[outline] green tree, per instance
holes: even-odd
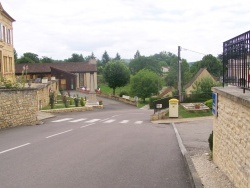
[[[27,52],[26,54],[25,52],[21,58],[17,60],[17,63],[40,63],[40,61],[38,55],[30,52]]]
[[[53,59],[45,56],[43,56],[40,60],[41,63],[52,63],[55,61]]]
[[[121,60],[121,55],[120,57],[119,53],[117,53],[115,58],[113,59],[116,60]]]
[[[146,69],[142,69],[132,77],[131,82],[131,86],[130,91],[132,96],[136,96],[140,98],[145,102],[145,99],[155,94],[158,94],[159,88],[161,88],[161,81],[159,76],[154,72]]]
[[[206,77],[204,79],[203,77],[200,81],[196,81],[193,86],[193,90],[190,92],[194,94],[207,93],[212,93],[211,88],[219,85],[211,79],[212,78]]]
[[[92,59],[96,59],[96,58],[93,52],[92,51],[91,55],[90,55],[86,57],[85,58],[86,61],[90,61]]]
[[[126,85],[130,80],[130,72],[128,68],[122,60],[112,60],[114,61],[109,61],[109,63],[107,63],[104,69],[103,74],[105,80],[108,84],[109,87],[113,89],[113,95],[115,95],[115,91],[117,87],[121,87]]]
[[[156,58],[150,57],[141,56],[137,58],[130,61],[129,66],[130,69],[132,74],[136,74],[138,72],[143,69],[147,69],[152,71],[158,74],[161,74],[162,72],[162,68],[160,62],[155,59]]]
[[[79,54],[73,53],[71,57],[67,59],[65,59],[65,62],[84,62],[85,61],[82,54]]]
[[[105,65],[106,64],[111,60],[107,52],[106,50],[102,56],[102,63]]]
[[[222,62],[217,58],[210,54],[205,56],[204,56],[201,61],[201,68],[207,68],[208,72],[215,76],[219,77],[222,73]]]
[[[14,62],[17,63],[18,55],[15,49],[14,50]]]
[[[134,59],[141,57],[139,50],[137,50],[134,56]]]

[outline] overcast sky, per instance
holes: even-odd
[[[120,54],[121,58],[126,59],[132,59],[138,49],[142,55],[148,56],[163,51],[171,52],[177,55],[178,46],[182,46],[181,56],[189,62],[201,60],[204,55],[192,52],[193,51],[216,56],[223,52],[222,43],[227,40],[250,30],[250,13],[249,9],[250,5],[250,0],[138,0],[21,0],[0,0],[3,8],[17,21],[13,23],[14,29],[14,45],[19,57],[26,52],[36,53],[40,57],[45,56],[62,60],[71,57],[72,53],[82,54],[84,57],[89,55],[93,52],[96,57],[100,60],[106,49],[110,57],[115,57],[116,53]]]

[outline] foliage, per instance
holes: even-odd
[[[132,96],[136,96],[140,98],[145,102],[145,99],[155,94],[158,94],[159,88],[161,88],[159,77],[155,72],[145,69],[141,70],[137,73],[137,74],[132,77],[131,82],[131,94]]]
[[[41,63],[52,63],[55,61],[53,59],[45,56],[42,56],[42,58],[40,60]]]
[[[26,52],[26,54],[25,52],[21,58],[17,60],[17,63],[23,63],[21,64],[26,63],[40,63],[40,61],[38,55],[30,52]]]
[[[128,91],[123,90],[123,91],[120,92],[119,96],[122,97],[123,95],[127,95],[128,96],[129,95]]]
[[[212,99],[210,99],[204,102],[204,104],[210,108],[211,110],[212,108],[212,103],[213,103]]]
[[[96,58],[93,52],[92,51],[91,55],[90,55],[86,57],[85,58],[86,61],[90,61],[92,59],[96,59]]]
[[[134,56],[134,59],[139,58],[141,56],[139,50],[137,50]]]
[[[85,61],[82,54],[79,54],[73,53],[71,57],[67,59],[63,60],[66,62],[84,62]]]
[[[205,77],[200,80],[195,82],[193,86],[193,90],[191,92],[192,94],[205,93],[212,93],[211,88],[218,85],[219,84],[217,84],[212,80],[213,79],[209,77]]]
[[[106,64],[111,60],[106,50],[102,56],[102,61],[101,59],[102,64],[106,65],[104,64]]]
[[[63,102],[65,106],[65,108],[68,108],[69,106],[68,100],[66,95],[63,95]]]
[[[85,106],[85,102],[82,96],[80,99],[80,104],[81,106]]]
[[[119,53],[117,53],[115,58],[113,59],[116,60],[121,60],[121,55],[120,57]]]
[[[54,109],[55,100],[55,96],[54,92],[50,92],[49,97],[50,101],[49,99],[49,103],[51,107],[51,109]]]
[[[141,56],[137,58],[130,61],[132,62],[129,63],[129,67],[132,74],[136,74],[138,72],[143,69],[147,69],[152,71],[160,75],[162,73],[162,69],[159,62],[153,58],[151,57],[149,57]]]
[[[128,82],[129,84],[130,77],[130,73],[128,68],[123,61],[119,60],[121,61],[111,61],[108,63],[106,65],[104,69],[104,75],[105,80],[108,84],[109,87],[113,89],[113,95],[115,95],[115,91],[117,87],[120,87],[125,86]]]
[[[207,68],[208,72],[217,77],[221,76],[222,72],[222,67],[223,69],[221,58],[219,55],[218,58],[214,57],[214,56],[210,54],[205,56],[204,56],[201,61],[198,61],[192,64],[190,68],[190,72],[194,74],[201,68]]]
[[[211,134],[210,134],[208,139],[210,151],[213,151],[213,130]]]
[[[78,107],[79,105],[79,100],[78,96],[74,98],[75,106]]]

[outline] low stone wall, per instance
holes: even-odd
[[[161,110],[150,116],[150,121],[154,121],[162,119],[165,119],[166,117],[166,113],[168,113],[169,109],[163,109],[165,110]]]
[[[134,101],[127,99],[117,96],[105,94],[97,94],[98,96],[111,99],[114,100],[115,100],[128,104],[135,106],[137,106],[137,103],[138,102]]]
[[[51,89],[57,93],[57,82],[56,81],[46,84],[32,84],[30,88],[26,85],[24,88],[16,89],[0,89],[0,129],[10,127],[24,125],[29,125],[36,124],[38,121],[37,117],[37,113],[41,106],[45,106],[49,104],[49,93]]]
[[[248,91],[244,94],[242,89],[234,87],[227,87],[223,88],[213,88],[213,91],[218,94],[218,117],[214,116],[213,129],[213,159],[215,163],[228,177],[232,181],[236,188],[250,188],[250,91]]]
[[[104,107],[101,105],[97,106],[91,107],[85,107],[87,106],[83,107],[67,108],[58,109],[42,110],[40,111],[44,112],[55,113],[70,112],[77,112],[90,111],[94,109],[94,108],[98,108],[102,109]]]

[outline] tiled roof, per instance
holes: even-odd
[[[203,71],[207,69],[205,68],[200,68],[198,72],[196,74],[191,80],[191,81],[184,86],[184,90],[185,89],[191,86],[196,80]]]
[[[25,65],[28,65],[28,73],[50,73],[51,71],[51,67],[62,70],[67,72],[74,73],[93,72],[97,72],[97,69],[95,64],[91,64],[82,62],[70,62],[68,63],[46,63],[22,64],[15,64],[16,74],[21,74],[23,69],[24,64]]]

